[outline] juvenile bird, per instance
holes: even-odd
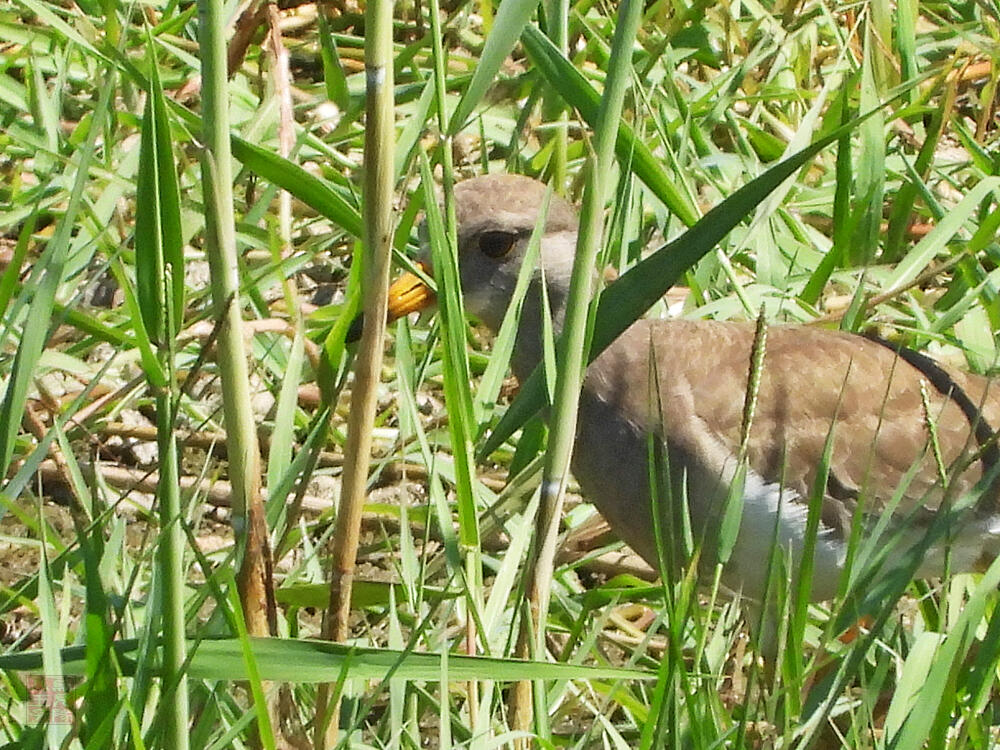
[[[768,563],[775,542],[787,554],[793,576],[801,563],[810,501],[829,432],[833,435],[832,457],[822,497],[810,598],[822,601],[835,595],[857,509],[864,539],[882,513],[892,513],[889,527],[903,534],[899,552],[919,543],[938,508],[974,491],[979,495],[959,525],[925,551],[917,576],[941,575],[947,551],[951,571],[981,569],[1000,552],[1000,520],[995,472],[998,454],[991,427],[1000,424],[1000,394],[988,378],[959,371],[922,356],[866,337],[808,326],[776,324],[768,328],[757,404],[745,451],[747,470],[742,486],[742,516],[736,542],[722,582],[754,601],[764,596]],[[572,469],[584,496],[595,504],[617,534],[654,567],[659,567],[653,519],[654,508],[662,514],[660,528],[669,529],[665,495],[683,499],[693,534],[711,554],[738,468],[744,407],[755,327],[753,323],[674,319],[642,319],[632,325],[590,364],[582,388]],[[504,318],[547,190],[543,183],[515,175],[488,175],[456,184],[460,276],[466,310],[495,332]],[[570,203],[554,196],[547,209],[538,265],[522,308],[512,363],[514,374],[523,382],[542,358],[542,278],[557,333],[561,329],[576,243],[578,217]],[[390,317],[398,317],[433,302],[433,295],[415,276],[405,274],[390,290]],[[651,491],[649,462],[651,434],[665,450],[671,487]],[[713,565],[710,553],[701,563]]]

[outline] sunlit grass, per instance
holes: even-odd
[[[511,665],[536,509],[542,427],[519,429],[468,474],[465,467],[512,402],[488,356],[510,348],[512,330],[491,347],[459,318],[393,326],[373,426],[375,449],[347,651],[313,644],[327,600],[328,545],[342,464],[351,355],[343,342],[357,303],[365,92],[361,17],[348,10],[319,21],[312,5],[283,14],[283,40],[291,55],[294,141],[288,160],[278,157],[279,98],[267,75],[275,60],[259,29],[230,79],[239,300],[244,318],[262,323],[253,338],[249,395],[263,447],[274,451],[266,472],[278,602],[277,639],[257,643],[245,637],[233,573],[236,557],[226,507],[229,472],[206,269],[197,14],[187,6],[62,5],[26,0],[0,5],[0,239],[2,324],[0,459],[6,470],[0,501],[0,739],[25,745],[170,746],[163,723],[171,704],[153,653],[168,621],[154,565],[165,545],[149,487],[169,478],[169,464],[155,450],[155,403],[173,391],[180,450],[183,586],[178,614],[193,654],[185,669],[192,747],[246,745],[263,710],[253,695],[282,681],[290,687],[262,744],[310,735],[318,681],[334,680],[342,694],[341,741],[372,747],[493,746],[512,740],[505,691],[515,678],[544,679],[542,732],[555,744],[577,747],[722,746],[981,747],[996,742],[996,571],[906,587],[906,576],[853,572],[877,625],[848,643],[839,639],[864,597],[849,595],[798,613],[780,608],[775,669],[754,661],[760,630],[747,626],[748,611],[685,569],[663,584],[637,578],[607,539],[585,554],[556,561],[543,660],[569,666]],[[809,321],[878,333],[979,372],[995,367],[998,302],[994,24],[985,5],[911,2],[839,8],[817,4],[681,6],[655,2],[644,7],[612,176],[618,186],[606,209],[606,259],[622,275],[772,167],[865,111],[886,107],[729,212],[732,232],[681,247],[697,265],[678,264],[685,315],[703,317]],[[413,256],[419,209],[436,200],[433,183],[485,170],[543,174],[553,158],[571,179],[556,188],[578,198],[595,112],[609,69],[622,63],[609,53],[616,15],[593,3],[547,4],[549,30],[568,25],[571,66],[554,53],[532,4],[504,2],[486,38],[477,3],[451,5],[434,46],[430,18],[396,7],[396,249]],[[187,299],[168,384],[141,377],[160,341],[139,323],[149,296],[129,297],[139,271],[140,130],[152,64],[163,84],[178,191]],[[540,121],[541,99],[555,95],[571,108],[567,140],[548,137],[564,125]],[[292,193],[291,255],[281,256],[276,188]],[[29,716],[32,701],[50,685],[73,716]],[[293,300],[282,283],[298,286],[309,342],[282,328]],[[601,302],[626,322],[640,312],[633,294],[609,291]],[[318,397],[304,386],[292,404],[300,370],[303,384],[321,375],[333,414],[327,434]],[[577,528],[592,511],[572,497],[565,525]],[[524,470],[514,491],[501,489],[510,466]],[[434,253],[447,253],[445,213]],[[448,289],[449,308],[460,310],[458,290]],[[776,563],[774,587],[789,586]]]

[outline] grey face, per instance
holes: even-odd
[[[478,318],[495,332],[500,328],[516,287],[532,234],[540,221],[548,189],[544,184],[529,178],[513,175],[489,175],[459,183],[455,188],[458,231],[459,273],[467,312]],[[565,301],[573,263],[577,230],[577,216],[571,205],[558,196],[551,196],[545,216],[538,263],[522,307],[512,365],[516,375],[523,378],[540,361],[542,308],[540,281],[544,275],[554,330],[561,330]],[[388,318],[392,320],[432,304],[435,298],[417,276],[405,273],[390,287]],[[426,225],[420,227],[422,246],[427,247]]]
[[[490,175],[459,183],[455,190],[459,227],[459,267],[466,309],[495,331],[499,328],[514,291],[530,238],[538,222],[547,189],[545,185],[532,179],[514,175]],[[549,203],[541,245],[540,264],[544,269],[554,316],[559,320],[571,269],[576,239],[577,218],[571,204],[553,195]],[[529,291],[524,314],[531,316],[538,294],[537,287]],[[536,269],[534,276],[536,284],[542,275]]]

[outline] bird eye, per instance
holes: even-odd
[[[508,254],[514,246],[517,236],[511,233],[502,231],[486,231],[481,234],[479,238],[479,248],[482,253],[490,258],[499,259]]]

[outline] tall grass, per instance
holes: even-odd
[[[756,661],[744,606],[698,583],[691,567],[655,586],[615,555],[614,540],[555,560],[545,638],[530,664],[513,661],[545,429],[529,419],[545,401],[547,384],[529,380],[511,402],[490,355],[509,356],[512,327],[491,348],[465,323],[453,272],[456,243],[447,186],[470,172],[566,173],[575,198],[606,84],[631,63],[631,96],[617,127],[614,197],[596,201],[609,259],[623,277],[603,293],[592,330],[592,353],[679,283],[688,316],[809,321],[875,331],[976,371],[989,371],[996,362],[998,230],[994,29],[988,5],[919,1],[834,8],[811,2],[762,5],[647,3],[629,59],[610,50],[618,16],[602,5],[545,3],[544,28],[531,2],[470,3],[395,9],[393,33],[396,225],[388,231],[401,264],[416,253],[418,212],[426,208],[442,297],[440,322],[395,325],[371,423],[374,443],[347,643],[320,643],[319,611],[329,602],[326,549],[335,521],[353,351],[344,342],[361,299],[358,253],[366,127],[363,19],[350,9],[319,19],[307,5],[279,20],[290,57],[294,128],[287,159],[280,155],[281,87],[267,84],[266,14],[230,18],[212,46],[222,77],[221,44],[249,39],[245,54],[229,58],[228,123],[203,140],[212,97],[198,93],[200,23],[194,8],[173,4],[144,6],[23,0],[0,5],[0,194],[2,341],[0,540],[0,738],[26,746],[224,747],[297,741],[312,734],[318,684],[336,684],[342,747],[499,746],[519,739],[503,694],[517,679],[541,679],[539,745],[610,746],[982,747],[996,738],[997,570],[918,585],[876,566],[893,545],[885,536],[858,540],[853,567],[835,601],[780,612],[773,675]],[[276,638],[256,638],[232,571],[241,558],[228,523],[260,476],[252,458],[233,444],[219,405],[244,388],[244,439],[269,448],[267,537],[275,550]],[[239,387],[226,372],[204,270],[213,205],[232,206],[230,287],[214,300],[252,330]],[[207,145],[233,173],[205,195],[200,160]],[[570,537],[580,534],[593,510],[574,497],[564,518]],[[839,638],[859,609],[874,615],[871,628],[849,643]],[[290,226],[283,228],[275,204],[279,187],[294,196]],[[149,129],[155,123],[157,188],[150,190]],[[330,411],[298,379],[320,378]],[[790,584],[777,557],[772,585],[786,595]],[[308,341],[284,323],[302,313]],[[286,693],[270,716],[264,706],[282,685]],[[436,213],[438,181],[444,184],[444,215]],[[277,250],[289,231],[293,250]]]

